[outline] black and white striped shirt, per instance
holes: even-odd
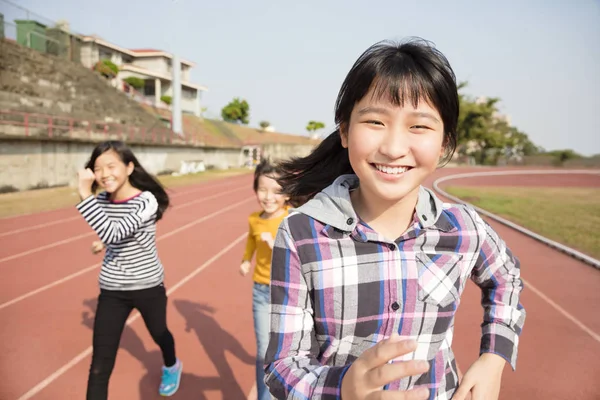
[[[97,197],[91,196],[78,203],[77,208],[105,245],[106,250],[99,278],[100,288],[110,290],[137,290],[153,287],[162,283],[164,278],[164,270],[158,255],[155,239],[156,233],[155,219],[158,206],[157,200],[151,192],[145,191],[138,195],[125,201],[119,202],[110,201],[107,192],[102,192]]]

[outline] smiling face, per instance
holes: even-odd
[[[117,193],[120,189],[129,185],[129,176],[133,171],[134,167],[133,163],[129,163],[129,165],[124,164],[118,154],[113,150],[108,150],[96,158],[94,165],[94,173],[97,184],[108,193],[113,194]]]
[[[257,199],[267,218],[276,214],[283,209],[288,198],[286,195],[281,194],[281,187],[274,178],[266,175],[261,175],[258,179],[258,184],[256,192]]]
[[[416,201],[419,186],[437,167],[443,151],[444,128],[441,117],[437,110],[424,101],[420,101],[416,107],[408,100],[401,106],[396,106],[384,97],[374,96],[370,92],[354,106],[349,123],[341,129],[342,145],[348,149],[350,164],[360,180],[360,191],[365,200],[373,204],[385,204],[396,203],[413,194]]]

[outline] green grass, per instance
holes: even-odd
[[[0,194],[0,218],[8,217],[18,215],[45,211],[74,206],[79,200],[76,188],[66,187],[59,187],[57,188],[52,188]],[[238,168],[240,169],[218,170],[211,170],[199,173],[180,176],[163,175],[158,177],[159,181],[169,189],[180,186],[192,185],[205,181],[220,179],[230,176],[253,173],[253,171],[246,169]]]
[[[600,188],[557,188],[535,187],[447,187],[447,192],[466,201],[518,224],[534,232],[578,250],[600,260]]]

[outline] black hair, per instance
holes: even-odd
[[[131,162],[134,166],[133,171],[129,177],[129,183],[134,187],[140,190],[151,192],[156,198],[158,205],[156,216],[156,221],[159,221],[170,204],[169,197],[164,188],[156,178],[146,171],[135,156],[132,151],[124,142],[115,140],[110,140],[99,143],[94,149],[89,160],[86,165],[86,168],[94,169],[95,162],[98,157],[108,151],[112,150],[118,155],[123,163],[127,165]],[[91,188],[94,193],[97,189],[98,185],[95,180]]]
[[[282,170],[277,163],[272,163],[268,158],[262,158],[255,168],[254,175],[253,188],[256,193],[258,190],[259,178],[262,176],[270,177],[274,179],[279,183],[279,179],[278,177],[282,174]],[[304,200],[301,201],[298,197],[288,195],[289,199],[287,200],[287,204],[293,207],[298,207],[306,201]],[[284,194],[288,194],[284,192]]]
[[[426,99],[440,113],[444,127],[444,138],[443,143],[445,151],[444,161],[450,161],[456,148],[459,105],[458,91],[455,75],[446,57],[428,42],[418,37],[399,42],[381,41],[368,48],[356,61],[346,77],[339,92],[335,106],[335,121],[337,129],[327,137],[306,157],[294,157],[279,164],[281,171],[278,181],[282,187],[283,192],[296,198],[309,199],[329,185],[341,175],[354,173],[350,163],[347,149],[342,146],[341,132],[347,129],[354,106],[373,88],[373,96],[389,98],[394,105],[401,106],[409,100],[416,108],[420,99]]]
[[[281,169],[276,165],[272,163],[266,158],[262,158],[255,168],[254,175],[253,188],[256,193],[258,189],[259,179],[262,176],[274,177],[274,175],[278,175],[281,173]]]

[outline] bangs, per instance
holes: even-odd
[[[371,100],[391,103],[393,106],[404,107],[407,103],[417,108],[420,102],[424,101],[435,108],[439,111],[441,107],[433,100],[437,97],[433,86],[430,80],[425,79],[420,75],[413,74],[407,69],[403,69],[399,71],[387,71],[381,76],[376,76],[371,84],[372,89],[368,89],[371,93]]]
[[[370,92],[375,100],[389,101],[392,105],[402,107],[406,104],[411,104],[416,108],[421,101],[425,101],[437,110],[442,119],[448,142],[455,142],[455,135],[458,118],[458,92],[454,73],[444,55],[424,40],[415,40],[404,43],[396,44],[385,41],[372,46],[360,56],[349,72],[341,88],[336,102],[335,119],[337,125],[348,124],[354,105]]]

